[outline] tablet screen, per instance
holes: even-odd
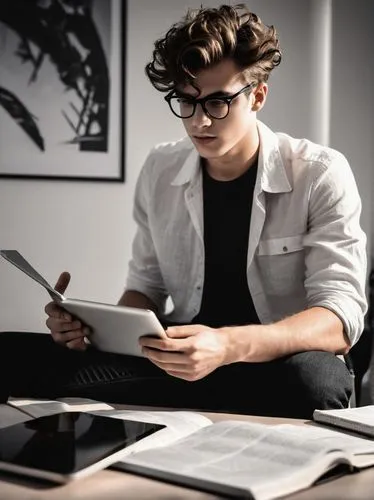
[[[66,475],[73,474],[95,463],[157,431],[166,426],[155,424],[119,419],[79,412],[66,412],[38,418],[11,426],[0,430],[0,460],[4,463]]]

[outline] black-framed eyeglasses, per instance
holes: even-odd
[[[209,117],[215,119],[225,119],[229,113],[231,104],[233,100],[246,91],[252,88],[256,84],[253,82],[244,87],[235,94],[228,96],[209,96],[202,98],[196,99],[192,97],[186,96],[174,89],[169,94],[165,96],[165,99],[168,103],[170,108],[174,115],[180,118],[185,119],[192,117],[196,110],[197,105],[200,104],[205,114]]]

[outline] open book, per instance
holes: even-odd
[[[313,419],[317,422],[334,426],[367,435],[374,438],[374,405],[370,405],[361,407],[333,410],[314,410]]]
[[[309,487],[327,477],[374,465],[374,441],[366,438],[357,437],[314,425],[293,425],[285,424],[272,426],[244,421],[235,421],[225,420],[205,427],[167,446],[134,453],[115,465],[119,469],[157,479],[199,489],[234,498],[262,500],[275,499]]]
[[[195,412],[181,411],[145,411],[117,410],[98,402],[73,398],[54,401],[12,400],[7,406],[15,411],[25,412],[27,418],[53,412],[79,410],[102,414],[116,418],[153,422],[168,426],[144,439],[131,448],[131,452],[111,467],[129,472],[234,498],[248,498],[258,500],[271,500],[307,488],[327,476],[374,465],[374,441],[364,437],[359,437],[315,425],[268,425],[236,420],[229,420],[213,423],[206,417]],[[0,424],[2,421],[2,414],[0,409]]]

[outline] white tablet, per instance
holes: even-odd
[[[102,415],[97,415],[81,412],[65,412],[41,417],[0,429],[0,470],[48,480],[60,483],[66,483],[89,475],[114,463],[130,453],[132,446],[140,440],[165,427],[154,423],[112,418]]]
[[[120,306],[88,301],[67,298],[53,288],[26,260],[17,250],[0,250],[0,255],[46,289],[53,300],[90,327],[92,332],[88,339],[91,344],[102,351],[138,356],[143,356],[139,343],[139,337],[149,335],[167,338],[165,331],[156,316],[151,310]]]
[[[144,309],[134,308],[66,298],[60,302],[60,306],[81,320],[91,328],[91,333],[88,338],[89,342],[98,349],[109,352],[138,356],[143,356],[139,343],[139,338],[146,335],[157,336],[163,338],[167,338],[165,331],[153,311]]]

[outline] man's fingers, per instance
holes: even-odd
[[[60,319],[62,319],[66,321],[71,321],[72,319],[72,315],[60,307],[59,305],[52,301],[48,303],[45,307],[45,313],[49,316],[53,318]]]
[[[70,349],[79,350],[83,351],[87,349],[87,346],[85,342],[84,343],[84,338],[81,337],[70,341],[66,343],[66,347]]]
[[[45,306],[45,313],[49,316],[46,322],[47,326],[51,332],[52,337],[56,343],[63,345],[70,349],[80,350],[84,350],[88,347],[84,341],[84,337],[90,333],[89,328],[83,326],[80,321],[74,318],[70,313],[65,311],[59,305],[52,301]],[[54,287],[56,291],[62,294],[64,293],[68,286],[71,278],[70,273],[66,272],[61,273]]]
[[[152,361],[164,364],[164,365],[169,367],[178,365],[179,366],[185,366],[186,368],[190,365],[188,356],[182,352],[177,353],[168,351],[156,351],[158,350],[143,347],[142,350],[145,355]],[[165,369],[164,367],[161,368]]]
[[[191,324],[193,325],[173,326],[166,329],[166,333],[169,337],[174,338],[184,338],[196,335],[202,331],[207,329],[208,331],[209,327],[203,325],[197,324]]]
[[[139,344],[142,346],[147,347],[158,350],[165,351],[174,352],[172,351],[179,352],[184,352],[190,345],[190,341],[188,337],[184,338],[180,338],[177,340],[171,339],[173,338],[167,339],[161,339],[150,336],[144,336],[139,338]]]
[[[51,333],[53,338],[56,342],[62,344],[60,343],[65,344],[65,345],[71,341],[79,339],[83,339],[85,335],[84,331],[82,329],[78,329],[76,330],[70,330],[62,332],[60,331],[51,331]]]
[[[80,330],[82,326],[81,322],[78,320],[69,321],[61,320],[58,318],[49,317],[46,321],[46,326],[52,331],[56,332],[63,333],[75,330]]]
[[[55,290],[62,294],[64,293],[69,283],[71,278],[70,273],[66,272],[62,272],[57,281],[54,288],[55,288]]]

